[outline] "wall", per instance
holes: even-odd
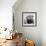
[[[41,34],[42,46],[46,46],[46,0],[42,0],[41,3]]]
[[[23,34],[24,39],[27,39],[25,38],[30,39],[34,41],[35,41],[36,46],[41,46],[41,16],[42,18],[41,13],[41,1],[39,0],[23,0],[23,2],[21,2],[19,6],[18,4],[16,9],[16,5],[17,3],[14,5],[13,10],[15,22],[14,21],[15,26],[15,30],[19,31],[17,32],[22,32]],[[37,12],[37,27],[22,27],[22,12]],[[20,2],[19,0],[18,2]]]
[[[12,28],[12,8],[13,4],[17,1],[15,0],[0,0],[0,27],[6,27],[10,29]]]

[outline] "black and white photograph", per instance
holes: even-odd
[[[22,12],[22,26],[36,26],[37,24],[37,12]]]

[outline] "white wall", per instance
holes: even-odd
[[[12,28],[12,7],[16,1],[17,0],[0,0],[0,27],[6,27],[10,29]]]
[[[14,5],[13,9],[15,22],[15,29],[19,30],[18,31],[18,32],[22,32],[24,34],[24,38],[28,37],[26,38],[31,39],[35,41],[36,46],[46,46],[46,35],[45,37],[46,33],[46,0],[22,0],[24,1],[19,4],[21,5],[18,5],[17,4],[18,3],[14,4]],[[37,12],[37,27],[22,27],[22,12]],[[17,6],[16,8],[16,4],[17,5]],[[19,0],[18,2],[20,2]]]
[[[41,23],[40,25],[41,19],[41,1],[39,0],[23,0],[22,4],[21,2],[20,5],[19,4],[18,8],[13,7],[15,8],[13,8],[14,12],[14,14],[15,18],[14,16],[15,22],[15,28],[19,31],[17,32],[22,32],[24,34],[24,38],[28,37],[26,38],[31,39],[35,41],[36,46],[41,46]],[[37,27],[22,27],[22,12],[37,12]],[[15,4],[14,6],[16,6]]]
[[[46,0],[42,0],[41,3],[41,37],[42,39],[41,38],[42,42],[42,46],[46,46]]]

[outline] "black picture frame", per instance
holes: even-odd
[[[22,26],[25,27],[36,27],[37,25],[37,12],[22,12]]]

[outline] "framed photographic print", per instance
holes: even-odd
[[[28,27],[32,27],[37,26],[37,12],[22,12],[22,26]]]

